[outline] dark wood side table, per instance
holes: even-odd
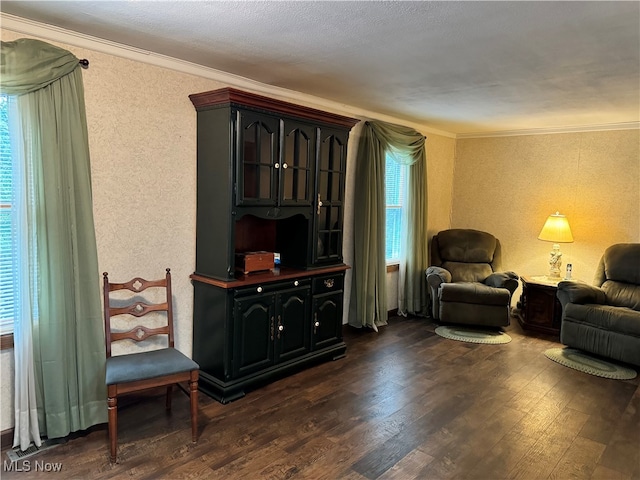
[[[523,329],[545,333],[559,336],[562,311],[561,305],[556,295],[557,291],[557,286],[560,280],[554,281],[549,279],[545,276],[521,276],[523,288],[518,307],[520,311],[516,316]]]

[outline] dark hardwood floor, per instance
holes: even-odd
[[[640,377],[630,381],[607,380],[578,372],[549,361],[542,352],[558,344],[554,337],[524,334],[515,320],[507,330],[514,340],[506,345],[477,345],[442,339],[434,334],[435,325],[430,320],[394,318],[377,333],[345,327],[347,358],[314,367],[249,393],[246,397],[224,406],[201,394],[199,414],[200,436],[197,445],[190,442],[188,395],[175,388],[172,414],[165,414],[163,391],[121,400],[119,416],[119,464],[109,464],[106,426],[100,426],[65,443],[28,458],[30,471],[8,471],[4,453],[2,478],[127,479],[186,478],[223,479],[531,479],[640,479]],[[36,467],[52,469],[58,462],[62,472],[35,472]]]

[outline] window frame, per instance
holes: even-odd
[[[9,177],[12,177],[13,165],[14,160],[11,155],[11,141],[9,135],[9,95],[4,94],[0,94],[1,107],[3,109],[1,121],[6,118],[6,125],[2,125],[2,134],[8,137],[3,139],[3,146],[9,146],[8,151],[2,151],[2,164],[8,163]],[[2,333],[0,333],[0,350],[13,348],[13,335],[15,318],[7,321],[2,326]],[[0,200],[0,208],[3,212],[7,208],[10,212],[13,208],[13,196],[10,192],[10,197],[8,200],[4,198]],[[13,193],[13,180],[7,180],[9,191]],[[15,288],[14,282],[10,282],[10,287]],[[14,242],[10,240],[6,245],[10,245]],[[11,270],[11,261],[8,265]],[[12,233],[10,226],[8,230]],[[12,251],[14,247],[9,247]]]
[[[406,208],[406,203],[401,200],[405,200],[405,198],[402,194],[403,190],[406,186],[408,173],[407,170],[406,165],[396,162],[387,150],[385,153],[385,262],[387,266],[387,272],[398,270],[399,268],[400,258],[387,258],[387,245],[388,233],[387,229],[388,225],[387,221],[389,216],[388,213],[390,209],[399,209],[401,220],[404,216],[403,208]],[[400,204],[387,204],[388,176],[388,167],[389,162],[395,162],[400,168],[399,185],[398,186]],[[399,238],[401,235],[401,231],[396,234]]]

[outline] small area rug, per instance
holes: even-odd
[[[443,326],[438,326],[435,330],[436,334],[444,338],[465,342],[487,344],[504,344],[508,343],[513,339],[507,334],[498,330],[493,330],[477,329],[465,327]]]
[[[612,379],[626,380],[635,378],[637,374],[633,369],[612,363],[595,357],[576,349],[566,347],[564,348],[553,348],[545,351],[545,356],[550,359],[562,365],[582,372],[601,377]]]

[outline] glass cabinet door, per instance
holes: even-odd
[[[347,148],[347,135],[341,130],[322,129],[320,133],[318,162],[316,170],[317,174],[316,199],[316,214],[315,229],[316,243],[314,247],[314,263],[333,262],[342,262],[342,249],[344,182]]]
[[[238,111],[236,124],[237,140],[236,148],[237,160],[236,205],[275,205],[277,201],[278,161],[278,136],[279,118],[248,111]]]
[[[312,205],[312,172],[316,141],[316,127],[297,121],[284,119],[282,162],[280,170],[280,204],[285,205]]]

